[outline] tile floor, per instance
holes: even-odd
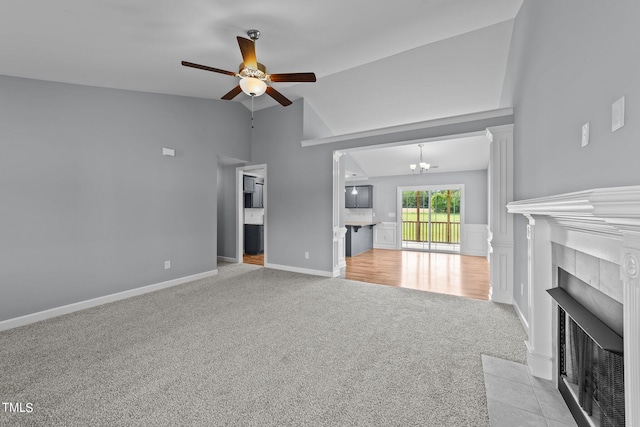
[[[482,355],[483,366],[490,422],[491,427],[560,427],[577,426],[561,395],[554,385],[552,381],[543,380],[530,375],[525,365],[485,355]]]

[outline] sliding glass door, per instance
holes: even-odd
[[[426,187],[418,189],[402,191],[401,225],[402,245],[403,249],[455,252],[460,252],[460,220],[461,190],[456,188],[446,189],[432,189]]]

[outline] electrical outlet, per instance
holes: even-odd
[[[590,135],[590,123],[588,122],[582,126],[582,147],[586,147],[589,143]]]
[[[310,257],[310,255],[308,251],[307,251],[304,253],[305,259],[309,259]]]
[[[168,260],[164,262],[164,268],[166,269],[170,269],[171,267],[171,262],[172,261]]]
[[[524,285],[525,284],[521,283],[521,296],[525,295],[524,294]]]

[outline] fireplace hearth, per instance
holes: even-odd
[[[558,273],[558,287],[547,291],[558,304],[558,387],[579,426],[616,427],[625,426],[624,383],[624,350],[622,334],[623,305],[559,268]]]

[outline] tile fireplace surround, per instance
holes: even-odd
[[[627,187],[603,188],[512,202],[507,205],[508,213],[523,214],[528,220],[527,230],[528,248],[528,307],[519,308],[527,313],[526,319],[521,317],[528,332],[527,349],[527,365],[534,376],[557,381],[557,310],[546,290],[558,286],[558,266],[579,277],[585,282],[623,303],[625,402],[626,426],[640,426],[640,185]]]

